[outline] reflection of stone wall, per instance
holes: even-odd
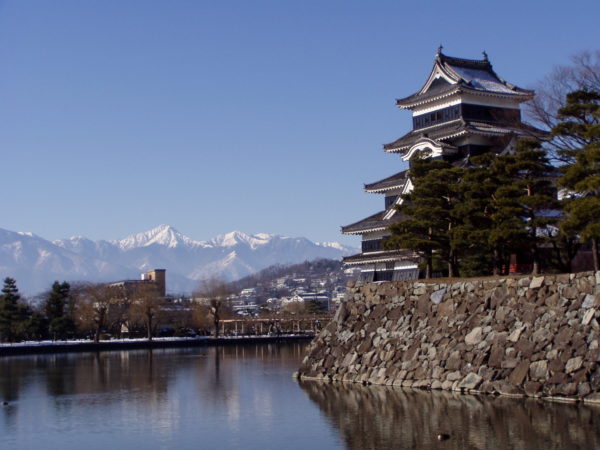
[[[583,398],[587,401],[600,401],[600,324],[600,273],[585,273],[497,279],[469,280],[453,283],[420,282],[408,283],[350,283],[346,302],[342,304],[333,320],[312,343],[299,371],[301,377],[425,388],[522,395]]]
[[[530,399],[515,400],[506,398],[463,396],[445,392],[430,393],[416,390],[405,390],[382,387],[366,387],[358,385],[300,382],[301,386],[340,432],[340,436],[348,448],[353,450],[405,448],[432,449],[569,449],[600,448],[600,415],[596,406],[558,405]],[[451,439],[442,443],[437,440],[437,434],[449,434]]]

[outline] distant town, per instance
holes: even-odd
[[[344,298],[347,281],[358,277],[359,269],[343,269],[341,262],[333,260],[316,260],[290,266],[274,266],[232,284],[233,290],[238,292],[231,296],[232,309],[239,315],[257,315],[261,313],[302,313],[333,312]]]
[[[302,334],[313,334],[329,319],[344,297],[347,282],[358,276],[355,269],[344,270],[340,260],[320,259],[288,266],[275,265],[234,282],[228,282],[218,278],[206,279],[192,295],[173,295],[166,292],[168,274],[165,269],[154,269],[141,274],[140,278],[117,280],[105,283],[72,283],[55,281],[49,289],[35,298],[27,300],[19,293],[18,280],[6,277],[2,291],[2,308],[0,312],[0,339],[5,342],[88,340],[96,342],[115,339],[169,337],[220,336]]]

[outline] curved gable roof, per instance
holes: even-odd
[[[439,99],[460,92],[467,92],[491,95],[506,96],[522,98],[521,102],[530,99],[533,95],[533,91],[523,89],[505,81],[495,73],[487,57],[482,60],[472,60],[447,56],[439,52],[436,56],[432,70],[426,82],[418,92],[402,99],[395,101],[399,107],[409,109],[419,104]]]

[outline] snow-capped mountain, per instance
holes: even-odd
[[[337,259],[357,251],[337,243],[315,243],[305,238],[296,238],[262,233],[251,235],[236,231],[220,235],[208,241],[196,241],[182,234],[169,225],[161,225],[151,230],[129,236],[121,240],[95,241],[79,236],[51,242],[31,233],[17,232],[0,229],[0,277],[15,277],[21,291],[26,294],[34,294],[47,289],[54,280],[82,281],[111,281],[138,277],[140,273],[153,268],[167,268],[167,291],[172,292],[189,292],[196,288],[201,280],[213,276],[232,280],[246,276],[274,264],[291,264],[319,258]]]
[[[138,247],[147,247],[151,245],[158,245],[173,248],[180,246],[184,246],[193,247],[197,246],[204,247],[204,243],[195,241],[182,234],[169,225],[161,225],[146,232],[131,235],[121,240],[115,241],[110,241],[110,243],[117,246],[122,250],[127,250]]]

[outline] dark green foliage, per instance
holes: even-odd
[[[518,144],[513,154],[505,155],[486,154],[473,158],[469,167],[460,169],[443,160],[419,159],[412,161],[410,179],[415,187],[412,192],[402,197],[404,201],[398,209],[410,218],[391,226],[392,236],[386,243],[386,247],[410,249],[421,255],[427,268],[426,277],[431,275],[434,264],[441,262],[446,263],[448,276],[467,275],[485,275],[491,272],[497,274],[508,265],[510,254],[517,251],[529,254],[534,262],[534,273],[539,269],[539,246],[547,239],[539,231],[556,222],[556,211],[557,205],[552,179],[554,171],[538,141],[532,140],[522,140]]]
[[[49,323],[49,331],[51,336],[56,339],[65,339],[72,336],[75,331],[75,324],[69,312],[69,306],[72,304],[70,292],[70,285],[66,281],[62,283],[55,281],[44,305],[44,310]]]
[[[576,148],[566,148],[559,150],[560,154],[568,158],[567,162],[571,165],[575,163],[580,152],[580,149],[591,143],[596,142],[600,139],[600,92],[593,90],[579,90],[568,94],[566,98],[566,102],[564,106],[558,110],[558,116],[562,121],[555,126],[552,130],[553,136],[560,137],[568,137],[570,140],[579,144]]]
[[[45,313],[49,320],[50,320],[64,316],[66,302],[69,295],[70,285],[66,282],[60,283],[55,281],[49,294],[44,306]]]
[[[49,326],[47,318],[39,312],[28,309],[25,320],[21,323],[19,332],[24,340],[42,340],[48,338],[48,330]]]
[[[473,158],[469,168],[465,170],[460,186],[462,202],[456,206],[455,215],[459,221],[455,229],[455,244],[461,255],[461,269],[467,275],[486,275],[491,272],[498,273],[502,266],[507,264],[508,256],[516,243],[526,234],[522,223],[518,218],[521,209],[515,200],[497,193],[512,182],[495,154],[485,154]]]
[[[327,311],[327,303],[314,299],[310,300],[306,303],[306,313],[311,314],[318,314],[323,313]]]
[[[598,242],[600,238],[600,92],[581,90],[568,94],[565,106],[559,110],[559,116],[564,120],[553,129],[553,134],[560,136],[567,136],[581,145],[578,150],[567,149],[562,152],[570,158],[569,163],[562,167],[563,175],[559,182],[560,186],[568,189],[571,194],[564,202],[565,219],[561,222],[561,232],[567,236],[578,235],[582,241],[587,241],[591,243],[595,271],[600,269],[600,259]]]
[[[496,197],[507,205],[511,205],[510,210],[515,219],[520,220],[523,228],[527,229],[527,239],[519,239],[523,236],[514,236],[517,245],[530,253],[533,264],[533,273],[539,273],[539,246],[547,240],[543,232],[549,226],[557,223],[557,213],[558,204],[552,180],[555,170],[550,164],[540,142],[534,139],[523,139],[518,142],[514,154],[498,156],[495,162],[505,173],[507,179],[512,181],[496,191]],[[514,231],[519,229],[515,226]]]
[[[446,161],[421,158],[412,161],[410,172],[410,177],[414,187],[413,191],[403,197],[403,204],[398,207],[399,211],[410,218],[391,226],[392,236],[385,244],[387,248],[404,248],[413,250],[423,256],[426,262],[426,277],[431,276],[434,255],[447,264],[449,276],[457,275],[457,261],[456,243],[453,237],[454,227],[458,224],[454,213],[456,205],[460,202],[459,182],[463,174],[463,169],[454,167]]]
[[[8,277],[4,279],[4,284],[0,298],[0,340],[11,342],[16,339],[20,320],[23,318],[23,312],[20,308],[20,295],[14,279]]]

